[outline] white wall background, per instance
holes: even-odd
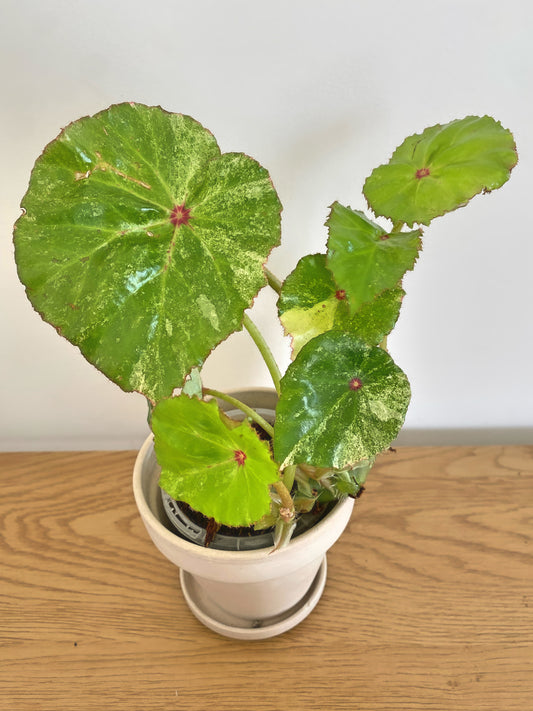
[[[439,219],[426,231],[424,254],[406,281],[408,295],[394,336],[390,340],[391,353],[410,377],[413,393],[404,442],[533,442],[533,304],[531,204],[533,200],[533,5],[525,0],[278,0],[259,2],[251,0],[90,0],[3,0],[0,27],[1,157],[0,256],[1,324],[0,360],[2,391],[0,449],[135,448],[146,435],[144,398],[124,393],[105,379],[33,312],[17,279],[12,257],[11,232],[34,160],[68,122],[122,100],[133,100],[192,115],[213,131],[223,151],[246,151],[269,169],[284,206],[284,243],[271,255],[270,268],[284,277],[303,254],[324,249],[326,208],[336,199],[363,210],[362,183],[374,166],[386,161],[403,138],[430,125],[473,114],[492,114],[514,132],[521,160],[508,185],[488,196],[476,198],[468,208]],[[208,385],[226,388],[269,383],[269,377],[247,335],[237,333],[209,360],[204,373]],[[274,299],[267,294],[258,297],[252,316],[265,331],[282,366],[288,365],[288,346],[273,314]]]

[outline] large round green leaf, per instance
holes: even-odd
[[[328,267],[326,255],[316,254],[303,257],[289,276],[284,281],[278,302],[278,312],[286,333],[292,337],[292,353],[294,358],[309,340],[329,330],[342,330],[352,333],[370,345],[378,345],[392,329],[398,317],[404,292],[401,287],[384,290],[371,301],[364,304],[351,315],[345,291],[337,285]]]
[[[222,419],[215,401],[206,402],[183,395],[163,400],[154,409],[152,417],[156,456],[161,467],[160,486],[175,499],[187,502],[191,506],[219,523],[231,526],[249,526],[270,512],[270,500],[269,485],[279,480],[279,470],[271,458],[268,444],[262,440],[246,421],[231,427]]]
[[[410,398],[410,388],[407,378],[384,350],[366,344],[350,334],[330,330],[308,342],[288,369],[281,382],[281,393],[276,410],[274,454],[283,467],[292,464],[306,463],[319,467],[330,467],[344,469],[363,459],[370,459],[391,444],[402,426]]]
[[[419,223],[427,225],[433,219],[466,204],[476,194],[498,188],[508,180],[511,170],[517,163],[516,148],[512,134],[491,117],[469,116],[463,119],[425,129],[423,133],[408,137],[394,152],[388,164],[376,168],[365,182],[363,191],[371,208],[375,214],[408,224]]]
[[[194,366],[200,366],[213,347],[242,325],[243,311],[249,307],[258,290],[266,283],[262,267],[272,247],[279,243],[281,206],[266,170],[244,154],[221,154],[213,135],[190,117],[166,112],[160,108],[124,103],[69,125],[45,150],[33,169],[28,192],[21,203],[25,213],[17,222],[15,238],[16,256],[20,277],[36,310],[80,349],[86,358],[125,390],[139,390],[154,402],[170,394]]]

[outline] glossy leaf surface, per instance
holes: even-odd
[[[348,307],[344,297],[337,298],[337,288],[331,273],[326,267],[326,256],[321,254],[303,256],[292,273],[288,275],[283,284],[278,302],[278,312],[286,334],[292,337],[293,358],[306,343],[315,336],[333,328],[336,323],[342,328],[349,320]]]
[[[405,293],[402,287],[397,287],[385,290],[376,296],[373,300],[362,305],[350,321],[350,331],[359,338],[370,345],[379,345],[385,337],[391,332],[398,318]]]
[[[36,310],[63,335],[79,347],[85,357],[125,390],[138,390],[154,402],[170,394],[194,366],[200,366],[213,347],[242,325],[243,312],[266,281],[262,267],[270,251],[279,241],[281,207],[266,170],[244,154],[221,154],[213,135],[190,117],[166,112],[159,108],[127,103],[118,105],[69,125],[47,148],[34,166],[28,191],[22,203],[25,213],[16,224],[15,244],[19,275]]]
[[[191,507],[222,524],[233,526],[249,526],[270,512],[269,485],[279,480],[279,470],[271,458],[268,444],[258,438],[257,434],[247,422],[228,426],[222,417],[215,401],[207,402],[182,395],[159,402],[154,409],[152,419],[156,455],[161,468],[160,486],[174,499],[187,502]]]
[[[363,459],[370,459],[389,445],[401,429],[410,399],[410,388],[406,377],[384,350],[365,344],[350,334],[331,330],[315,338],[304,346],[295,360],[289,367],[281,382],[281,393],[276,412],[274,447],[275,458],[283,465],[305,463],[320,467],[346,468]]]
[[[341,205],[336,202],[332,207],[327,223],[329,232],[328,245],[328,265],[338,286],[345,290],[351,313],[355,314],[362,305],[373,300],[386,289],[396,289],[405,272],[413,268],[421,247],[420,230],[408,232],[388,233],[366,217],[363,213]]]
[[[309,340],[320,334],[333,329],[351,332],[370,345],[377,345],[392,329],[398,317],[404,292],[400,287],[384,291],[371,301],[361,306],[352,317],[345,292],[336,284],[330,271],[327,267],[326,255],[317,254],[303,257],[289,276],[284,281],[278,303],[279,316],[286,333],[292,337],[293,359]]]
[[[433,219],[466,204],[472,197],[481,192],[494,190],[505,183],[517,161],[516,148],[512,134],[491,117],[469,116],[443,125],[436,125],[406,139],[394,152],[388,164],[376,168],[365,182],[363,191],[371,208],[375,214],[408,224],[419,223],[427,225]]]

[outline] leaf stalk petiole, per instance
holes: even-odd
[[[269,347],[260,331],[247,314],[245,314],[243,324],[246,329],[254,341],[260,352],[267,366],[270,373],[277,393],[280,394],[280,386],[281,374],[279,368]]]
[[[232,405],[236,408],[240,410],[252,420],[258,424],[270,437],[274,437],[274,430],[271,424],[266,421],[263,417],[252,408],[236,398],[225,393],[211,388],[203,388],[203,394],[211,396],[222,400]]]

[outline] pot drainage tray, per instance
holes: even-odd
[[[193,576],[185,571],[180,570],[180,579],[182,591],[188,606],[198,620],[212,630],[224,636],[239,639],[264,639],[281,634],[295,626],[307,617],[317,604],[322,594],[326,582],[327,568],[326,556],[324,556],[318,572],[305,596],[295,605],[285,612],[279,615],[261,620],[252,620],[238,617],[221,609],[212,599],[207,596],[196,582]]]

